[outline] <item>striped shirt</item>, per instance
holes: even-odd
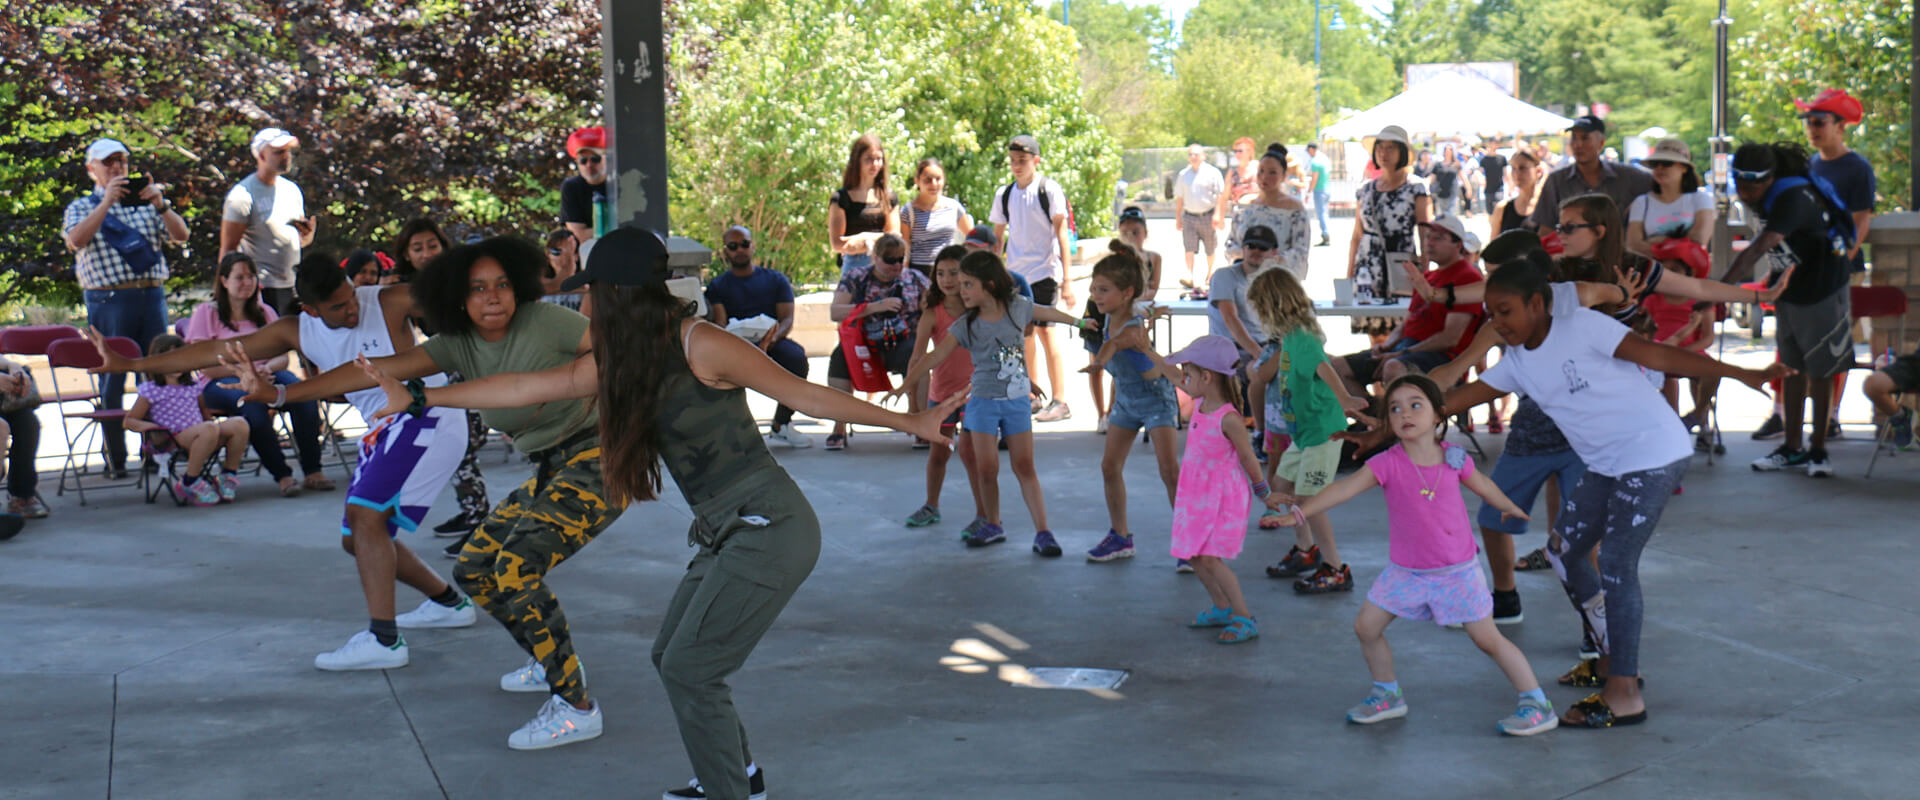
[[[941,249],[958,241],[963,232],[958,229],[961,216],[969,216],[964,207],[957,199],[942,194],[931,211],[921,211],[910,202],[902,205],[899,213],[903,229],[910,233],[909,264],[931,267]]]
[[[82,289],[97,289],[138,280],[164,280],[170,275],[163,249],[160,254],[158,263],[146,273],[136,273],[117,250],[110,246],[102,235],[96,234],[76,255],[76,277]],[[160,248],[169,241],[160,213],[147,203],[132,206],[116,204],[107,215],[124,223],[144,236],[153,247]],[[104,196],[98,189],[76,199],[65,208],[62,232],[74,229],[97,208]]]

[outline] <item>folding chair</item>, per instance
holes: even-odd
[[[1904,345],[1906,338],[1906,317],[1909,305],[1905,290],[1901,287],[1885,286],[1850,287],[1850,314],[1855,321],[1863,318],[1876,319],[1896,316],[1900,318],[1900,330],[1894,342]],[[1890,425],[1875,420],[1876,430],[1873,449],[1864,477],[1870,478],[1873,469],[1890,433]],[[1896,404],[1905,402],[1905,393],[1895,392]],[[1872,360],[1866,369],[1873,369]]]
[[[85,472],[87,456],[103,435],[103,423],[123,421],[126,413],[124,409],[105,409],[99,404],[100,393],[91,390],[77,393],[66,392],[61,388],[60,373],[62,369],[86,370],[100,366],[103,362],[93,344],[75,331],[75,337],[55,340],[47,348],[46,353],[52,373],[52,399],[61,413],[61,426],[67,452],[61,467],[60,478],[56,494],[63,496],[70,477],[81,505],[86,505],[81,477]],[[123,357],[135,360],[141,356],[139,345],[127,337],[107,337],[106,344]],[[139,477],[120,483],[96,485],[96,489],[142,486],[146,477],[143,469]],[[81,404],[83,411],[69,411],[68,406],[75,403]]]
[[[142,489],[146,503],[153,504],[162,492],[166,492],[180,507],[188,504],[170,490],[185,479],[181,472],[188,457],[186,448],[180,446],[172,434],[162,430],[141,433],[141,450],[144,458],[158,464],[165,455],[164,467],[152,476],[142,469]]]
[[[71,326],[55,325],[21,326],[0,330],[0,354],[44,357],[49,346],[55,341],[83,336],[79,330]],[[50,455],[43,456],[36,454],[36,463],[42,459],[55,458]]]

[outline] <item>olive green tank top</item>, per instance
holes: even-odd
[[[708,386],[695,377],[686,363],[684,349],[674,352],[659,419],[661,454],[666,468],[690,504],[700,504],[755,471],[780,468],[763,441],[756,422],[747,405],[745,389],[722,390]]]

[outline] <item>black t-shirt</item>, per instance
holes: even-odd
[[[889,209],[880,204],[855,201],[847,189],[838,189],[832,196],[832,202],[841,208],[845,216],[845,230],[843,235],[849,237],[863,233],[885,231]]]
[[[1796,304],[1809,304],[1825,299],[1848,285],[1849,274],[1848,264],[1841,255],[1834,254],[1828,236],[1829,222],[1824,205],[1810,186],[1797,186],[1780,193],[1766,215],[1764,233],[1778,233],[1784,237],[1783,247],[1790,253],[1797,267],[1787,289],[1781,294],[1780,301]]]
[[[561,186],[561,222],[583,224],[591,227],[595,226],[594,209],[596,205],[604,205],[606,201],[605,183],[591,184],[577,174],[564,180]]]
[[[1856,152],[1850,151],[1840,157],[1830,160],[1816,156],[1809,165],[1809,170],[1812,175],[1824,178],[1832,185],[1849,212],[1873,211],[1878,183],[1873,168],[1867,160]],[[1851,268],[1857,272],[1865,269],[1864,249],[1856,252]]]
[[[1485,177],[1485,184],[1489,192],[1497,193],[1503,190],[1504,184],[1504,171],[1507,165],[1507,159],[1496,153],[1489,153],[1481,157],[1480,164]]]
[[[1449,162],[1436,164],[1433,170],[1431,178],[1431,186],[1432,194],[1442,197],[1449,197],[1454,192],[1458,175],[1458,167]]]

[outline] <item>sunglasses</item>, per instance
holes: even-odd
[[[734,251],[751,248],[753,244],[751,240],[742,240],[738,241],[725,243],[725,248],[729,251]]]
[[[889,258],[883,258],[879,259],[881,263],[897,266],[900,265],[905,264],[906,259],[903,255],[899,257]]]
[[[1270,252],[1276,249],[1272,246],[1264,243],[1247,242],[1243,244],[1243,249],[1249,251],[1266,252]]]
[[[603,156],[596,154],[590,154],[582,156],[576,160],[576,163],[583,165],[592,164],[598,164],[603,162]]]
[[[550,247],[545,250],[549,256],[557,257],[561,256],[565,252],[560,248]]]
[[[1731,172],[1736,181],[1747,182],[1758,182],[1766,180],[1771,174],[1771,170],[1763,170],[1759,171],[1732,169]]]
[[[1576,231],[1583,229],[1591,229],[1601,227],[1596,223],[1562,223],[1555,226],[1555,230],[1562,235],[1570,235]]]
[[[1810,127],[1825,127],[1831,125],[1836,124],[1837,120],[1829,115],[1823,114],[1814,114],[1806,117],[1805,122]]]

